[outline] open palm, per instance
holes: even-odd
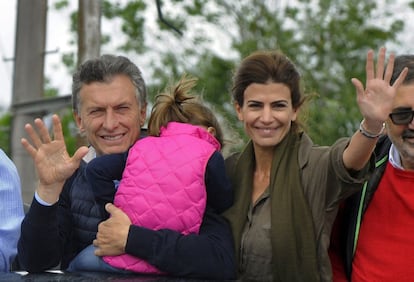
[[[58,183],[62,183],[73,174],[78,167],[83,156],[87,153],[88,149],[87,147],[80,147],[75,153],[73,157],[70,157],[67,151],[63,136],[61,123],[58,116],[54,115],[52,118],[53,122],[53,132],[54,140],[50,136],[46,126],[41,119],[37,119],[34,121],[37,131],[30,124],[26,124],[25,129],[29,136],[32,143],[23,137],[21,142],[25,149],[31,156],[34,161],[40,183],[44,185],[50,185]]]
[[[397,89],[404,80],[407,73],[407,69],[404,69],[396,80],[392,86],[390,83],[394,65],[394,54],[390,55],[387,66],[384,73],[385,63],[385,55],[386,49],[382,47],[379,52],[377,64],[375,71],[374,64],[373,51],[371,50],[367,53],[366,72],[367,80],[365,90],[362,83],[357,79],[353,78],[352,81],[357,91],[357,100],[361,113],[366,120],[384,122],[387,118],[392,109],[392,103]]]

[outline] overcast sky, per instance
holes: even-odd
[[[68,24],[69,15],[63,17],[63,12],[58,13],[50,9],[48,13],[47,24],[47,34],[46,51],[51,51],[58,50],[59,53],[53,53],[46,55],[45,68],[45,75],[52,78],[52,85],[70,94],[70,76],[68,76],[60,61],[60,53],[67,52],[73,48],[68,46],[69,38],[69,22]],[[0,0],[0,30],[0,53],[1,57],[0,66],[0,107],[7,107],[11,104],[13,68],[13,62],[15,39],[16,13],[17,11],[17,0]],[[77,5],[77,1],[69,1]],[[49,0],[49,6],[51,1]]]
[[[70,39],[69,26],[69,15],[65,15],[62,11],[57,12],[49,8],[47,23],[47,34],[46,51],[58,50],[59,53],[54,53],[46,55],[45,68],[45,75],[52,80],[52,86],[60,89],[61,93],[70,93],[71,77],[67,72],[60,61],[61,53],[70,51],[75,47],[70,47],[68,43]],[[17,0],[0,0],[0,57],[0,108],[9,107],[11,102],[13,65],[14,47],[17,4]],[[396,0],[393,8],[389,12],[403,19],[406,24],[406,31],[401,36],[402,44],[398,46],[389,46],[398,53],[404,53],[413,52],[414,40],[414,24],[406,12],[414,13],[407,9],[406,3],[410,0]],[[72,0],[68,2],[76,9],[78,1]],[[48,0],[49,5],[55,1]],[[108,28],[103,25],[102,28]]]
[[[0,97],[0,105],[9,105],[11,96],[11,83],[12,77],[13,65],[11,61],[7,62],[5,60],[12,58],[14,53],[13,48],[14,44],[11,44],[14,39],[15,22],[16,0],[10,0],[8,1],[0,1],[0,26],[2,27],[0,30],[0,52],[1,56],[0,67],[0,88],[1,92]]]

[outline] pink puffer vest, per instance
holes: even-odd
[[[170,229],[178,231],[183,234],[198,233],[206,206],[206,189],[204,181],[206,167],[209,159],[216,150],[220,150],[220,143],[203,128],[183,123],[171,122],[165,128],[161,128],[160,137],[150,136],[137,141],[130,150],[123,176],[115,196],[114,204],[127,214],[133,224],[155,230],[162,229]],[[115,267],[142,273],[161,273],[158,269],[145,261],[129,255],[125,254],[118,256],[106,256],[103,260]]]

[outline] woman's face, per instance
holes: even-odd
[[[251,139],[256,148],[261,147],[264,149],[273,147],[278,144],[287,134],[291,126],[291,122],[296,120],[297,114],[297,110],[292,108],[291,95],[291,91],[285,84],[279,83],[260,84],[256,83],[252,83],[245,89],[244,96],[244,104],[241,106],[236,103],[235,107],[239,120],[243,122],[246,133]]]

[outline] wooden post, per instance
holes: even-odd
[[[89,59],[95,58],[99,57],[100,53],[101,33],[101,0],[79,0],[78,3],[79,7],[78,24],[78,65]],[[88,145],[85,138],[78,134],[76,141],[77,147],[84,145]]]
[[[90,0],[86,1],[82,0],[79,0],[78,33],[78,65],[89,59],[98,57],[100,54],[101,32],[101,0]]]
[[[25,102],[43,97],[44,87],[44,62],[46,31],[47,0],[18,0],[16,31],[15,39],[14,70],[13,84],[12,107],[16,104]],[[21,179],[23,202],[30,203],[33,197],[34,190],[37,184],[37,178],[35,172],[33,161],[21,145],[20,140],[25,135],[24,126],[27,122],[32,122],[35,117],[33,114],[14,114],[13,109],[12,112],[11,153],[11,157],[19,171]]]

